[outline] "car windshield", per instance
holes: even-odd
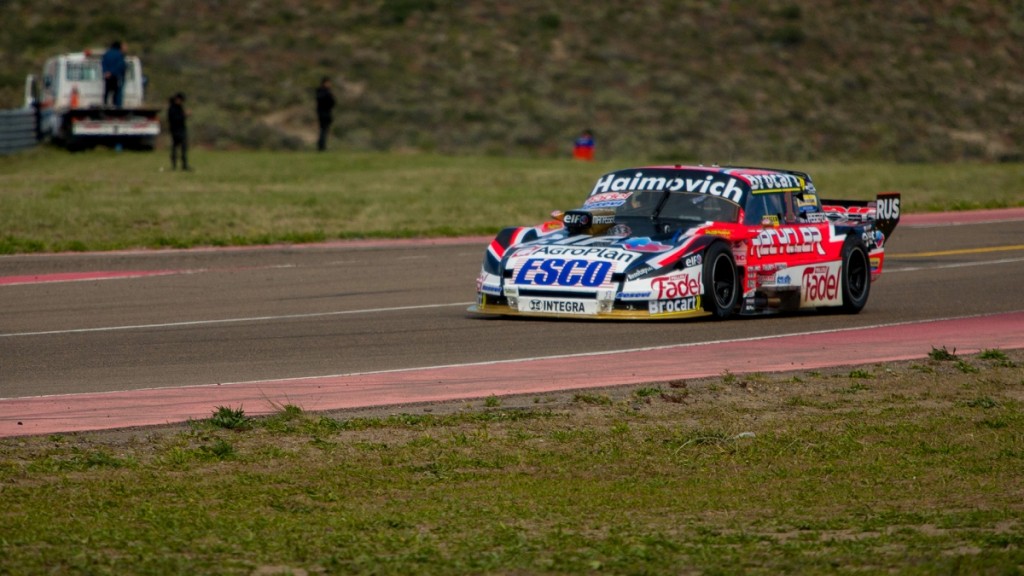
[[[720,222],[735,222],[738,217],[739,207],[730,201],[708,194],[689,192],[636,191],[632,193],[628,199],[616,209],[616,218],[645,218],[653,220],[679,220],[697,222],[713,221]]]

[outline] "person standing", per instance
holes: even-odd
[[[326,143],[330,128],[333,121],[333,109],[336,103],[331,89],[329,78],[325,76],[322,79],[319,86],[316,90],[316,103],[319,126],[318,150],[323,152],[326,148]]]
[[[121,41],[114,41],[102,57],[101,63],[104,82],[104,95],[103,102],[105,107],[109,103],[118,108],[123,107],[123,90],[126,71],[126,63],[124,53],[124,47]]]
[[[168,110],[168,122],[172,140],[171,155],[171,167],[174,171],[177,167],[177,159],[178,153],[180,150],[183,171],[190,171],[187,155],[188,146],[187,141],[187,127],[186,120],[189,112],[184,108],[185,94],[180,92],[170,98]]]

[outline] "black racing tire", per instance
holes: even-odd
[[[867,249],[861,240],[849,235],[844,242],[841,255],[842,259],[842,303],[841,308],[842,312],[850,314],[857,314],[863,309],[869,299],[871,280],[871,267]]]
[[[739,272],[730,248],[724,242],[715,242],[703,254],[703,284],[702,307],[718,319],[725,319],[733,316],[738,309],[741,296]]]

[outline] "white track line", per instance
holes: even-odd
[[[433,304],[384,308],[379,308],[285,315],[220,319],[137,325],[113,326],[89,328],[45,331],[0,334],[0,338],[9,337],[72,334],[83,333],[134,330],[177,327],[200,326],[237,323],[311,318],[402,311],[462,306],[469,306],[473,302],[460,302],[456,303]]]
[[[728,344],[797,337],[878,329],[919,324],[925,324],[1021,313],[1024,309],[1015,311],[939,318],[933,319],[886,323],[863,326],[849,327],[738,338],[611,350],[518,358],[382,370],[322,375],[315,375],[246,381],[197,384],[181,386],[162,386],[134,389],[129,391],[121,390],[86,393],[75,393],[53,394],[28,397],[0,398],[0,401],[75,396],[83,394],[98,395],[155,390],[217,387],[237,385],[253,385],[324,379],[329,379],[384,374],[403,373],[447,369],[515,364],[539,361],[583,358],[599,356],[638,353],[643,352]]]
[[[166,323],[101,327],[0,334],[0,338],[51,335],[57,335],[165,328],[199,326],[208,326],[225,324],[311,318],[392,312],[464,306],[469,306],[473,302],[456,302],[435,304],[323,312],[300,314],[204,320]],[[1024,258],[1017,259],[1005,259],[990,261],[931,266],[927,267],[887,268],[885,273],[911,272],[926,270],[955,268],[1024,262]]]

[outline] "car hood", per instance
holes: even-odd
[[[695,244],[700,237],[694,232],[709,225],[705,223],[687,228],[677,228],[672,234],[656,236],[619,236],[612,234],[600,236],[581,235],[537,240],[510,248],[503,259],[502,266],[506,283],[533,288],[579,290],[590,290],[613,287],[624,279],[633,280],[674,266],[688,254],[697,249]]]

